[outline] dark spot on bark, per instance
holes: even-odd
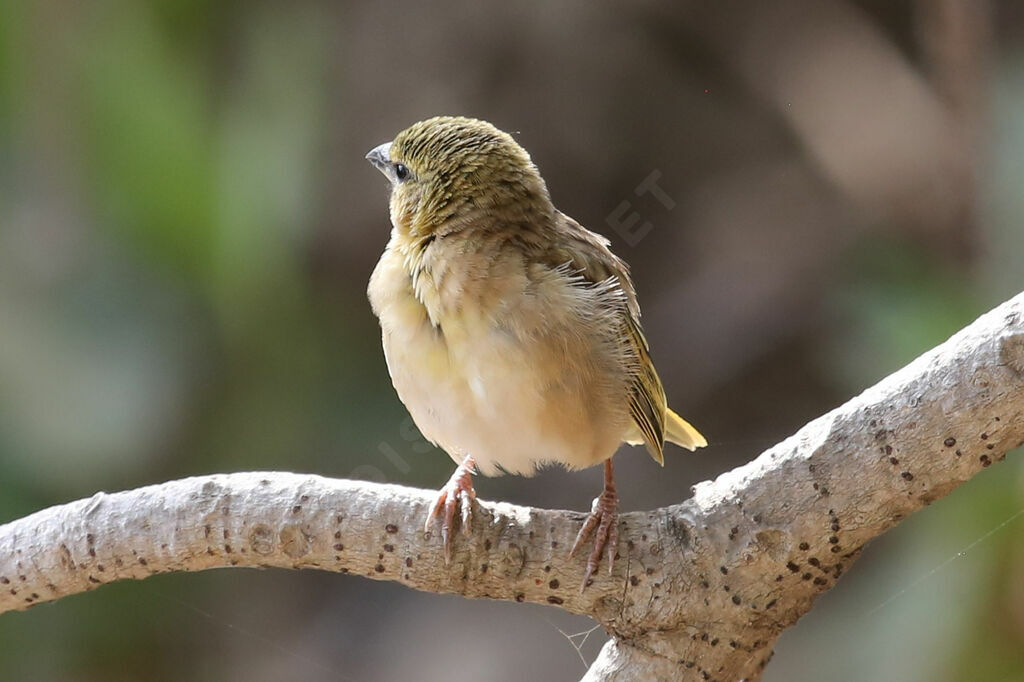
[[[783,580],[783,576],[781,574],[776,576],[775,582],[780,582]]]
[[[731,589],[729,585],[723,585],[723,590],[727,592],[731,591]]]
[[[406,557],[405,560],[405,566],[411,568],[413,564],[413,559],[410,557]],[[482,565],[482,568],[485,573],[486,571],[487,565],[486,563]]]
[[[890,456],[889,461],[891,465],[897,465],[899,464],[899,460],[895,457],[891,457]]]
[[[332,546],[335,551],[339,551],[339,552],[344,550],[344,545],[341,543],[337,543]]]
[[[798,546],[800,550],[805,551],[809,550],[809,543],[805,542],[801,542]]]
[[[901,472],[901,476],[904,480],[908,481],[912,481],[914,478],[913,474],[907,471]]]
[[[88,578],[89,582],[95,584],[99,584],[101,581],[94,577],[95,576],[90,575]]]
[[[726,567],[722,566],[721,566],[719,570],[723,575],[727,575],[728,574],[728,570]]]
[[[552,579],[549,583],[549,588],[552,589],[558,589],[560,585],[560,583],[558,579]]]
[[[713,646],[718,646],[716,645],[720,642],[719,638],[715,638],[710,641],[710,645]]]
[[[340,539],[341,535],[340,531],[336,531],[334,534],[334,539]]]
[[[980,435],[980,439],[983,440],[987,440],[988,438],[988,434],[986,433],[981,433]]]
[[[635,546],[634,542],[632,540],[628,540],[627,543],[627,547],[630,551],[634,550]]]
[[[838,544],[839,540],[837,536],[831,536],[828,538],[828,542],[833,545]]]
[[[0,584],[5,584],[5,585],[10,583],[10,580],[5,576],[0,576]]]
[[[105,567],[101,564],[98,564],[97,566],[97,570],[100,572],[104,572],[105,571]]]
[[[787,569],[794,573],[798,572],[800,568],[799,565],[791,561],[786,564]]]
[[[840,529],[840,525],[837,521],[833,521],[830,527],[834,532],[838,532]]]
[[[338,514],[335,519],[337,524],[339,524],[343,522],[344,516],[340,514]]]
[[[228,554],[232,553],[232,549],[231,545],[225,543],[224,547],[225,553],[229,553]]]
[[[383,573],[385,571],[385,567],[382,564],[378,563],[375,567],[375,571],[379,573]]]
[[[991,460],[988,455],[982,454],[979,459],[982,464],[983,467],[987,467],[991,465]]]
[[[986,449],[991,450],[995,449],[994,448],[994,444],[990,443],[986,445]]]
[[[654,574],[654,569],[649,567],[645,569],[645,574],[649,576]]]
[[[732,597],[732,602],[736,605],[740,605],[741,603],[741,598],[737,595],[734,594]]]
[[[94,548],[90,547],[88,550],[88,553],[90,557],[94,557],[96,556],[96,552]]]
[[[204,535],[205,537],[209,537],[212,533],[212,529],[210,525],[206,524],[205,526],[204,524]]]
[[[559,542],[555,540],[551,541],[551,547],[554,549],[558,547],[559,546]]]
[[[821,577],[817,577],[813,579],[813,584],[821,586],[826,584],[827,580]]]
[[[385,544],[383,547],[385,551],[385,552],[389,552],[389,553],[394,551],[394,545],[390,544]]]
[[[811,580],[812,576],[811,573],[807,572],[803,574],[802,574],[801,578],[806,581]]]
[[[766,610],[769,609],[773,608],[777,603],[777,599],[773,599],[765,606]]]
[[[517,593],[515,596],[515,601],[518,602],[523,602],[525,599],[525,595],[522,593]]]
[[[701,587],[706,589],[709,588],[709,582],[706,580],[701,580],[700,583]]]
[[[630,575],[630,584],[635,587],[639,584],[639,579],[636,575],[632,575],[631,577]]]
[[[222,535],[223,539],[228,539],[229,535],[229,531],[228,529],[224,529],[222,532]]]
[[[946,447],[951,447],[955,446],[956,442],[956,439],[952,437],[947,437],[943,442]]]
[[[385,525],[385,531],[390,534],[393,534],[397,533],[399,529],[397,525],[392,523],[390,523]]]
[[[302,509],[302,505],[295,505],[292,509],[292,513],[295,514],[299,513]]]
[[[762,521],[762,514],[758,513],[751,517],[755,524],[756,523],[761,523]]]
[[[962,456],[962,452],[959,448],[955,451],[955,455],[958,457]]]
[[[488,537],[488,539],[485,539],[484,546],[485,550],[489,551],[491,549],[492,545],[491,541]]]
[[[841,549],[839,545],[836,545],[832,546],[830,551],[833,553],[838,553],[842,550]]]
[[[729,537],[730,540],[736,539],[735,538],[738,534],[738,527],[735,526],[731,528],[728,538]]]
[[[815,557],[810,557],[808,560],[808,564],[809,564],[815,567],[820,567],[820,561]]]
[[[560,605],[564,603],[563,599],[554,595],[551,595],[547,597],[546,601],[550,604],[556,605]]]
[[[148,561],[144,558],[143,557],[139,557],[138,559],[138,563],[143,566],[147,566],[148,565]]]

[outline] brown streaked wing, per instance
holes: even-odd
[[[626,356],[636,358],[631,368],[630,414],[642,435],[649,454],[660,464],[664,463],[663,453],[665,420],[667,402],[663,387],[649,354],[649,347],[640,324],[640,310],[627,264],[610,251],[607,239],[586,229],[570,217],[558,213],[563,225],[542,259],[554,268],[568,263],[586,281],[592,284],[599,284],[614,276],[626,298],[626,309],[622,311],[622,341],[628,345]]]

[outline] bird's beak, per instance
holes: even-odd
[[[389,154],[392,143],[388,142],[380,145],[374,148],[367,153],[365,158],[379,170],[386,175],[389,174],[391,162]]]

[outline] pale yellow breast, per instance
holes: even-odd
[[[445,449],[458,462],[471,453],[484,473],[496,473],[498,468],[527,475],[544,462],[557,462],[576,469],[595,464],[612,455],[629,427],[626,373],[614,343],[609,341],[605,307],[598,291],[577,287],[562,273],[524,264],[514,251],[499,259],[452,245],[458,257],[438,249],[413,283],[407,259],[394,247],[385,252],[371,279],[369,298],[381,322],[385,354],[395,388],[424,435]]]

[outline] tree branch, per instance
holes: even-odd
[[[1024,442],[1024,293],[987,314],[946,342],[844,405],[809,424],[750,463],[694,487],[694,497],[678,505],[620,516],[619,558],[611,575],[601,572],[589,588],[579,591],[585,562],[566,556],[585,515],[486,502],[475,510],[471,537],[457,536],[452,562],[445,566],[438,539],[421,528],[434,493],[395,486],[284,473],[243,473],[197,477],[78,501],[47,509],[0,527],[0,612],[23,609],[120,579],[229,566],[315,568],[399,582],[420,590],[548,604],[594,617],[613,635],[585,680],[757,680],[779,634],[810,609],[816,597],[833,586],[867,542],[918,509],[943,496]]]

